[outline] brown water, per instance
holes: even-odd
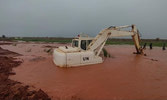
[[[148,55],[146,56],[132,54],[135,50],[133,46],[124,45],[114,46],[116,45],[110,46],[105,47],[112,57],[105,59],[104,63],[100,64],[84,66],[75,68],[60,68],[53,64],[52,59],[52,55],[48,54],[49,53],[44,52],[44,45],[51,45],[58,46],[61,44],[25,44],[21,43],[16,46],[8,46],[4,45],[3,48],[9,49],[16,52],[23,54],[23,56],[19,57],[25,61],[21,65],[13,70],[17,73],[9,78],[22,82],[26,84],[32,85],[37,88],[41,88],[48,93],[48,95],[52,97],[53,100],[58,100],[56,99],[65,100],[71,100],[69,99],[75,100],[79,99],[80,100],[162,100],[167,99],[167,51],[162,51],[161,48],[153,48],[153,50],[148,49],[144,52]],[[27,53],[27,49],[32,49],[28,51]]]

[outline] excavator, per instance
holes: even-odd
[[[143,50],[141,46],[140,45],[140,39],[139,32],[136,26],[137,25],[131,24],[133,25],[117,26],[112,26],[102,30],[95,38],[92,38],[86,35],[82,35],[77,37],[72,40],[72,45],[70,46],[61,46],[57,48],[54,49],[53,54],[53,61],[57,66],[62,67],[71,67],[94,64],[102,63],[104,61],[100,55],[105,44],[108,38],[117,37],[127,36],[131,36],[134,42],[134,43],[136,50],[135,54],[143,54]],[[127,30],[130,29],[129,31]]]

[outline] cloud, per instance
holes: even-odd
[[[100,30],[106,27],[113,25],[118,25],[136,24],[142,34],[143,38],[154,38],[158,37],[163,38],[167,38],[166,29],[167,23],[166,21],[167,15],[166,11],[167,7],[166,5],[167,1],[163,0],[160,1],[154,0],[100,0],[0,0],[0,35],[4,34],[8,34],[10,36],[54,36],[69,37],[73,37],[81,32],[87,33],[92,36],[97,35]]]

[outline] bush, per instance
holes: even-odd
[[[112,57],[110,55],[104,47],[103,50],[104,57]]]

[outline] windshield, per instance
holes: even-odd
[[[73,40],[72,47],[78,47],[78,41],[77,40]]]

